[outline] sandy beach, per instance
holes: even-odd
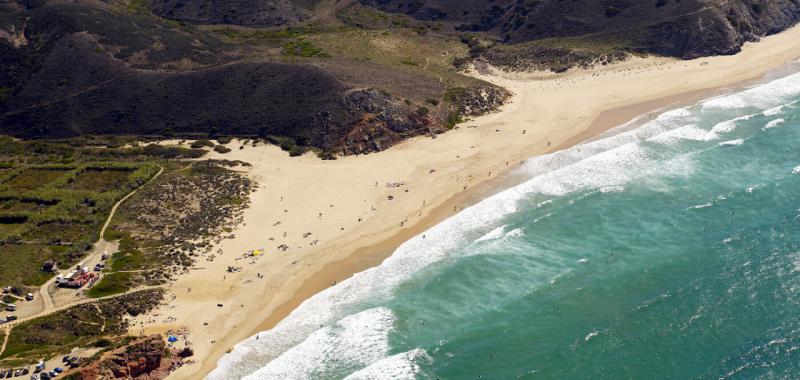
[[[521,181],[513,171],[523,160],[580,143],[641,115],[674,105],[686,104],[750,83],[800,57],[800,26],[745,46],[739,55],[682,61],[666,58],[634,58],[622,63],[560,74],[544,73],[499,73],[473,75],[509,89],[514,95],[512,101],[499,112],[460,124],[457,129],[434,138],[423,137],[412,139],[380,153],[323,161],[310,154],[293,158],[275,146],[262,145],[240,148],[240,141],[230,142],[231,153],[213,153],[208,157],[250,162],[253,166],[243,170],[260,185],[244,215],[244,223],[231,233],[236,237],[222,241],[213,251],[223,252],[212,261],[200,258],[191,272],[169,285],[168,305],[135,321],[131,333],[163,333],[168,330],[186,330],[197,362],[173,372],[170,379],[199,379],[215,368],[217,360],[239,341],[275,325],[306,298],[360,271],[381,263],[399,244],[491,193]],[[246,251],[264,249],[262,256],[243,258]],[[239,272],[227,273],[228,266],[241,267]]]

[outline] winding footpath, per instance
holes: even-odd
[[[156,288],[159,286],[153,286],[141,287],[122,293],[99,298],[85,298],[80,300],[56,307],[49,289],[55,284],[56,276],[55,276],[40,287],[38,292],[43,304],[42,310],[34,314],[0,326],[0,330],[4,331],[5,335],[2,346],[0,346],[0,357],[5,350],[13,327],[21,323],[37,318],[45,316],[76,306],[88,303],[119,297],[140,291]],[[99,260],[103,253],[110,250],[113,252],[116,248],[116,242],[111,242],[104,239],[104,235],[114,216],[119,206],[142,188],[149,184],[162,174],[165,168],[162,165],[159,171],[149,180],[129,193],[113,205],[109,214],[100,231],[99,239],[93,246],[92,251],[82,260],[87,261],[94,261]]]

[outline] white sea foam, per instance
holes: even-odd
[[[769,109],[785,103],[791,97],[800,93],[800,74],[794,74],[789,76],[772,81],[766,84],[757,86],[738,93],[719,97],[711,99],[702,103],[703,109],[729,109],[754,107],[764,109]]]
[[[686,125],[660,134],[649,139],[648,141],[672,145],[678,143],[682,140],[705,141],[709,141],[719,139],[720,135],[729,133],[734,131],[737,126],[737,122],[753,118],[757,114],[750,114],[723,121],[716,124],[709,131],[699,128],[693,124]]]
[[[798,166],[796,167],[792,170],[793,175],[794,174],[800,174],[800,166]]]
[[[502,226],[497,228],[487,233],[475,241],[478,242],[490,240],[494,240],[500,238],[504,236],[505,225]]]
[[[626,189],[622,186],[608,186],[600,188],[600,192],[604,194],[615,193],[619,193],[624,191]]]
[[[791,108],[789,109],[795,108],[795,105],[799,102],[796,100],[787,104],[783,104],[766,110],[762,113],[765,116],[774,116],[779,114],[783,112],[785,108]]]
[[[764,116],[774,116],[780,114],[786,106],[785,105],[781,105],[776,107],[775,107],[765,110],[763,113]]]
[[[737,117],[733,119],[724,121],[716,124],[711,130],[712,133],[717,134],[722,134],[729,133],[735,130],[737,126],[736,122],[741,121],[748,120],[757,115],[755,114],[749,114],[743,116]]]
[[[785,123],[785,119],[781,118],[778,118],[767,123],[762,129],[765,130],[771,129],[779,126]]]
[[[583,339],[588,342],[590,340],[595,337],[599,335],[599,333],[598,331],[594,331],[590,333]]]
[[[584,258],[577,260],[577,263],[581,264],[585,264],[589,262],[589,260],[585,258]]]
[[[719,143],[719,146],[736,146],[741,145],[744,143],[744,139],[740,139],[742,138],[738,139],[725,141]]]
[[[332,326],[320,328],[301,343],[293,347],[254,373],[242,379],[248,380],[287,379],[312,379],[316,374],[335,369],[363,368],[382,359],[389,351],[389,332],[393,329],[394,316],[390,310],[385,308],[375,308],[345,317]]]
[[[513,230],[512,230],[507,233],[506,232],[506,237],[519,237],[524,235],[524,233],[522,229],[518,228]]]
[[[714,205],[711,203],[705,203],[707,204],[702,204],[689,207],[689,209],[702,209],[711,207]]]
[[[687,125],[655,136],[647,140],[648,141],[662,144],[673,145],[679,143],[683,140],[703,141],[707,141],[715,139],[718,137],[715,133],[704,130],[699,128],[695,125]]]
[[[751,193],[756,190],[764,187],[764,184],[757,184],[752,186],[751,186],[746,189],[747,194],[748,193]]]
[[[348,376],[343,380],[411,380],[415,379],[420,371],[419,362],[429,362],[431,359],[424,350],[418,349],[390,356],[378,361],[363,369],[356,371]]]

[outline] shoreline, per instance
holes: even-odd
[[[517,178],[513,168],[497,177],[486,180],[471,190],[454,194],[423,218],[407,228],[403,228],[379,243],[365,246],[356,249],[348,256],[340,260],[326,264],[323,268],[313,274],[295,291],[290,300],[274,309],[270,315],[261,323],[255,333],[273,328],[307,299],[312,297],[329,286],[333,282],[340,282],[362,271],[378,266],[389,257],[405,242],[457,214],[450,209],[461,205],[462,209],[476,204],[485,198],[522,183],[530,178]],[[543,154],[555,153],[605,136],[607,132],[631,122],[642,124],[667,109],[682,107],[695,104],[703,100],[741,90],[751,85],[763,82],[763,78],[758,78],[713,88],[670,95],[662,98],[605,110],[584,130],[563,144]]]
[[[210,154],[209,158],[238,159],[260,165],[250,174],[261,183],[278,187],[279,193],[253,195],[264,201],[254,202],[243,226],[235,231],[237,238],[221,244],[227,257],[195,271],[169,287],[175,293],[189,284],[194,290],[191,296],[180,294],[176,311],[162,313],[179,315],[177,323],[149,324],[144,328],[155,333],[167,328],[188,327],[194,337],[207,340],[195,346],[202,365],[187,366],[171,375],[171,379],[198,378],[206,375],[216,367],[218,359],[235,344],[261,331],[274,327],[304,301],[332,284],[381,263],[403,242],[435,225],[464,208],[526,179],[515,174],[516,165],[502,165],[557,151],[597,137],[639,116],[648,115],[668,107],[689,104],[763,80],[765,75],[800,57],[800,47],[792,47],[791,41],[800,35],[799,26],[755,44],[749,44],[736,56],[712,57],[691,61],[680,61],[658,58],[632,59],[621,64],[594,70],[580,70],[562,76],[502,73],[496,76],[478,76],[510,89],[514,94],[512,101],[498,112],[460,124],[460,131],[452,131],[435,139],[416,138],[370,156],[342,158],[330,164],[306,156],[292,162],[274,147],[249,148],[226,155]],[[351,214],[336,215],[331,222],[325,221],[313,235],[325,240],[321,245],[302,248],[299,244],[296,252],[271,256],[232,279],[252,278],[255,271],[269,271],[269,281],[251,292],[236,285],[224,285],[205,279],[209,273],[196,274],[223,265],[232,256],[248,247],[266,243],[264,232],[283,206],[283,196],[277,201],[277,194],[291,192],[320,180],[320,175],[327,181],[318,185],[335,200],[342,197],[363,198],[379,208],[374,214],[364,213],[365,224],[355,223]],[[360,171],[382,176],[386,172],[409,181],[405,191],[415,190],[408,201],[395,188],[377,188],[360,190],[357,195],[349,191],[359,188],[349,182],[359,175]],[[229,315],[205,318],[215,321],[214,328],[200,326],[202,318],[195,315],[203,306],[190,306],[191,302],[209,302],[213,300],[243,301],[241,316]],[[576,83],[586,82],[611,93],[594,94],[581,109],[564,108],[588,89]],[[552,108],[568,110],[539,120],[541,110],[529,106],[543,100],[551,101]],[[644,91],[629,83],[643,78],[655,83],[664,82],[664,88],[651,87]],[[300,202],[286,206],[285,213],[294,207],[330,211],[321,205],[304,205],[302,196]],[[296,182],[282,177],[281,168],[291,176],[306,170]],[[380,166],[399,158],[408,160],[388,169]],[[490,175],[469,183],[477,171]],[[393,203],[386,201],[386,194],[394,194],[399,200]],[[419,188],[430,193],[414,199]],[[609,78],[594,77],[597,72],[608,73]],[[258,164],[263,157],[276,163]],[[345,208],[358,205],[358,200],[351,200]],[[549,99],[548,90],[561,96]],[[304,231],[287,227],[283,229],[295,233]],[[246,314],[254,312],[260,316],[248,319]],[[534,140],[521,141],[520,134]],[[504,134],[507,129],[516,133],[512,136]],[[299,228],[313,229],[303,222]],[[759,58],[754,62],[747,60],[754,55]],[[685,83],[670,83],[678,78]]]
[[[499,173],[499,177],[485,180],[471,190],[454,194],[412,225],[397,231],[380,242],[357,248],[349,255],[337,261],[327,263],[323,268],[313,274],[297,289],[290,299],[273,310],[253,334],[273,328],[305,301],[335,283],[345,280],[362,271],[378,266],[389,257],[405,242],[453,216],[459,211],[452,211],[453,207],[466,208],[476,204],[486,198],[507,189],[520,184],[530,178],[517,178],[514,167],[505,172]],[[606,110],[587,128],[573,138],[542,155],[558,152],[604,136],[608,132],[640,117],[646,120],[666,109],[694,104],[701,100],[720,95],[745,87],[755,81],[745,81],[733,85],[672,95],[663,98]],[[639,113],[635,110],[646,110]]]

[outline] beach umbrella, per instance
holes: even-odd
[[[170,335],[168,338],[168,342],[172,343],[177,342],[178,338],[176,336]]]

